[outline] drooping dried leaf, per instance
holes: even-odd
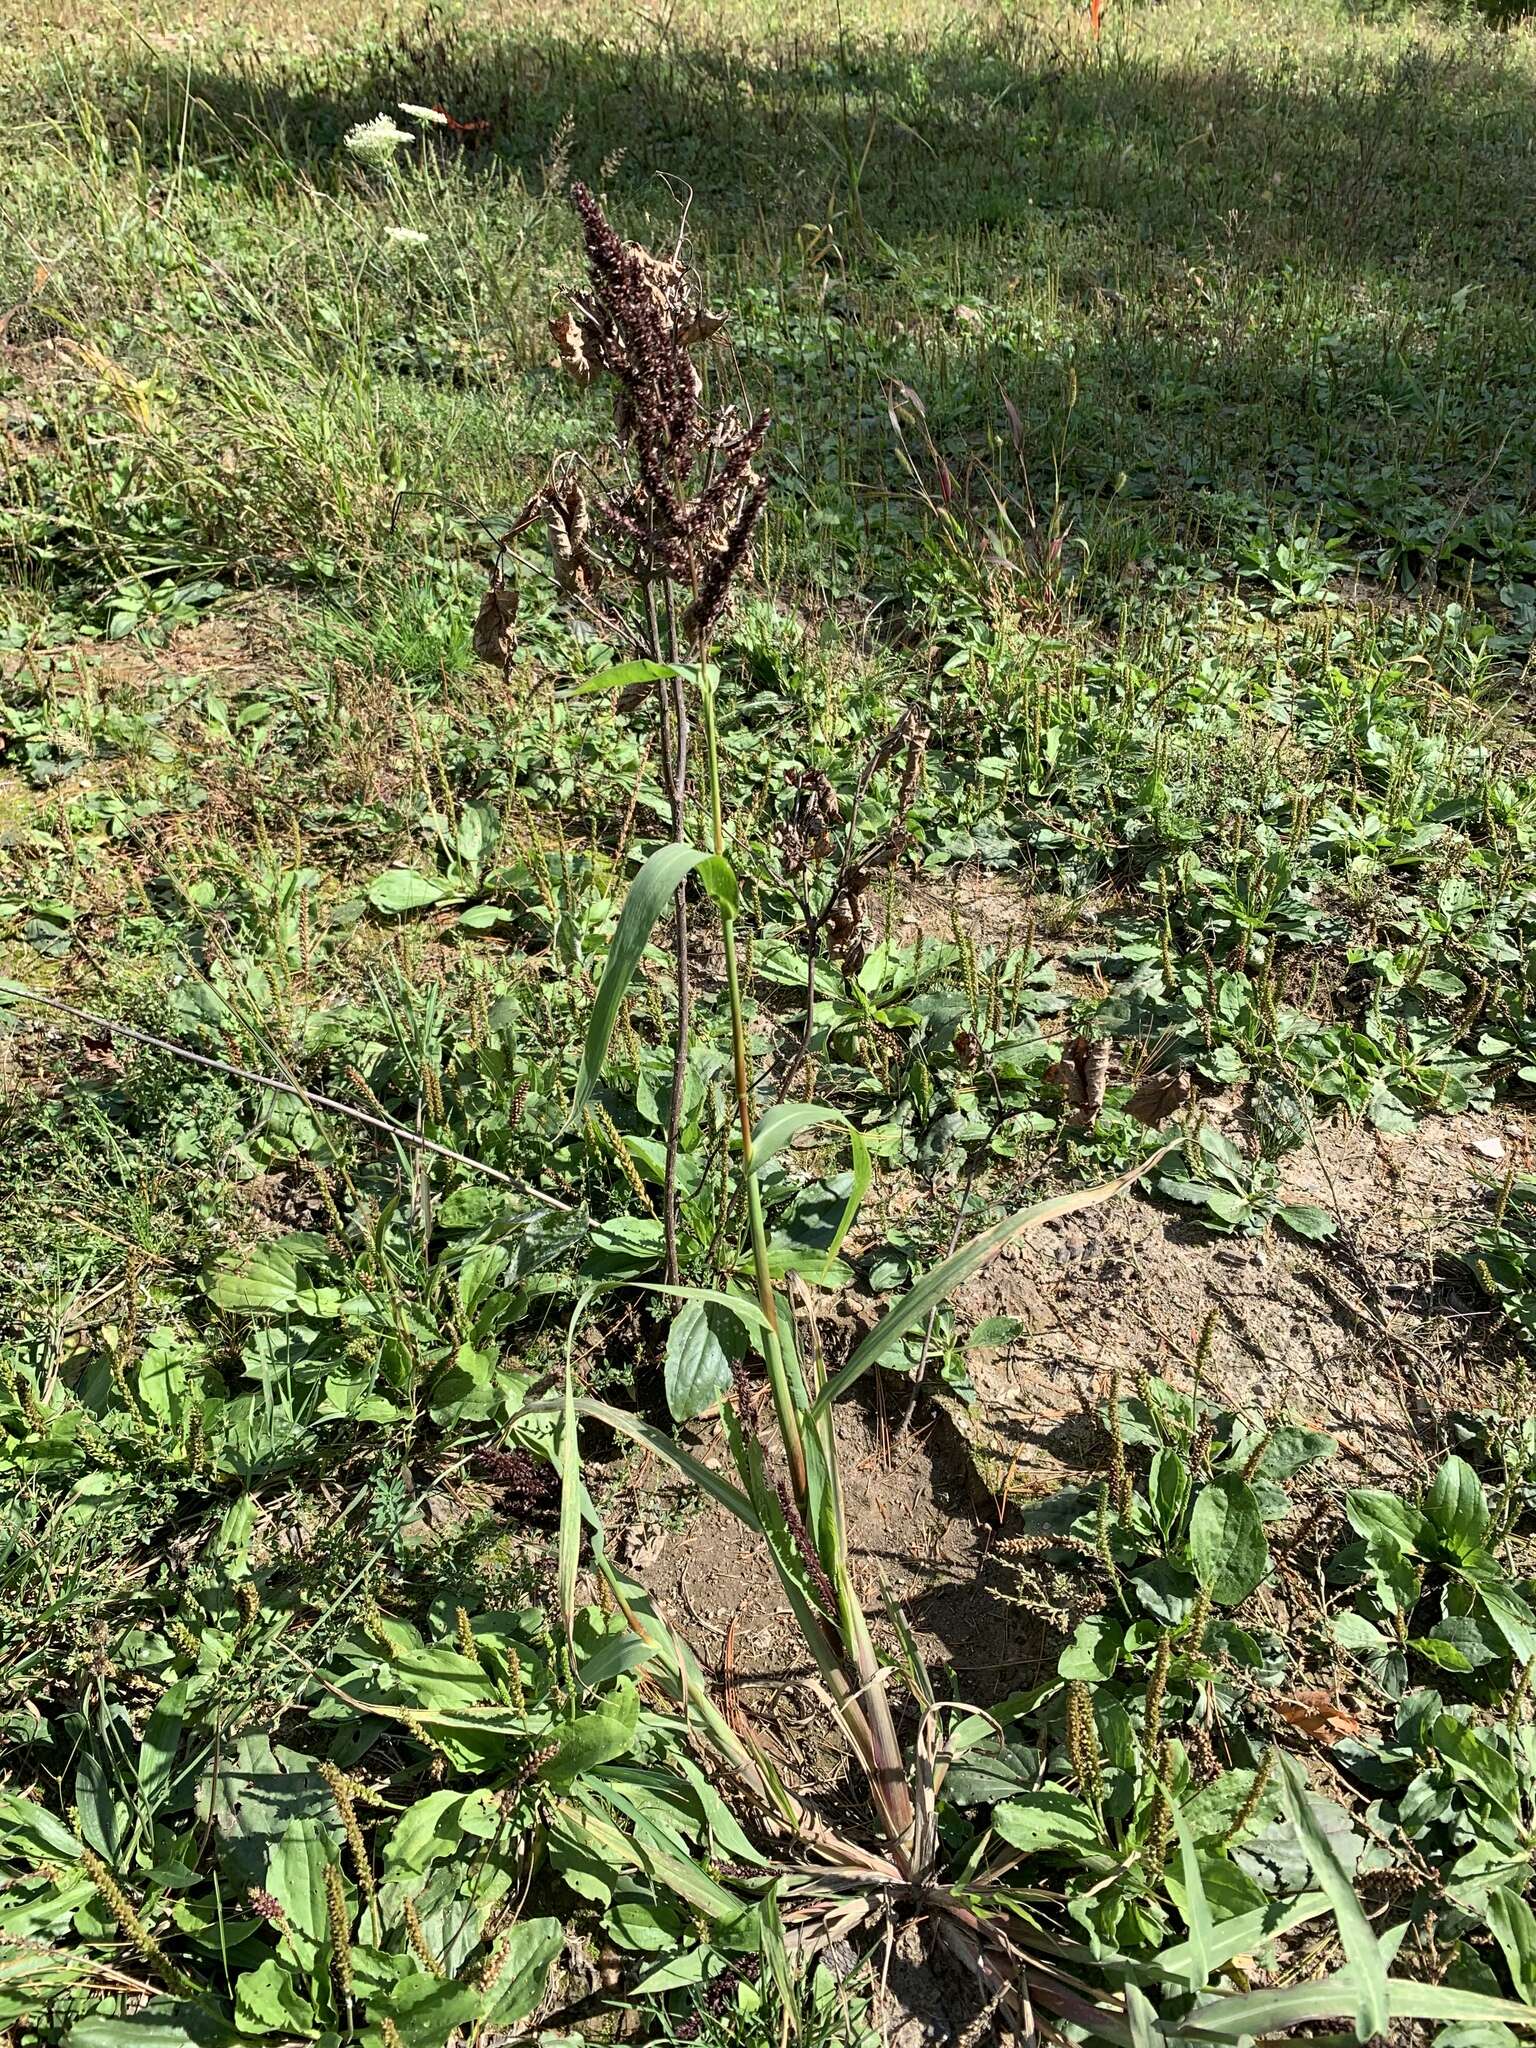
[[[727,323],[727,315],[700,310],[682,322],[677,331],[677,339],[682,346],[691,347],[712,339],[723,330]]]
[[[914,803],[921,777],[930,735],[930,728],[921,711],[915,705],[910,707],[903,721],[907,731],[907,752],[904,764],[898,807],[899,815],[905,816]]]
[[[1192,1096],[1192,1085],[1188,1074],[1177,1068],[1143,1075],[1125,1106],[1127,1113],[1150,1128],[1158,1128],[1173,1117],[1188,1104]]]
[[[478,660],[499,669],[504,669],[516,645],[515,623],[518,609],[518,592],[495,577],[485,592],[473,628],[473,648]]]
[[[556,487],[548,493],[546,502],[556,587],[564,595],[588,596],[596,591],[601,579],[600,567],[589,551],[590,517],[585,496],[579,484],[574,481],[563,489]]]
[[[1091,1128],[1102,1109],[1108,1080],[1112,1049],[1109,1040],[1094,1040],[1079,1034],[1067,1043],[1062,1057],[1047,1070],[1045,1080],[1061,1090],[1070,1123]]]
[[[864,932],[864,912],[856,875],[850,872],[829,907],[824,925],[830,949],[850,977],[857,976],[868,954]]]
[[[587,352],[586,337],[582,326],[573,313],[567,312],[549,321],[549,327],[562,367],[582,389],[591,385],[594,374],[594,365]]]

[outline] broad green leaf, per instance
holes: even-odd
[[[659,848],[648,857],[631,886],[619,918],[589,1022],[572,1108],[572,1119],[579,1117],[597,1084],[622,1001],[635,974],[654,927],[688,874],[709,858],[702,850],[673,842]]]
[[[1145,1993],[1135,1983],[1128,1983],[1125,1988],[1126,2016],[1130,2034],[1131,2048],[1159,2048],[1161,2038],[1155,2011]]]
[[[1058,1675],[1064,1679],[1094,1682],[1112,1677],[1121,1653],[1123,1638],[1119,1624],[1105,1617],[1094,1616],[1078,1621],[1072,1640],[1060,1652],[1057,1667]]]
[[[661,681],[676,676],[687,677],[691,671],[664,663],[643,659],[635,659],[608,667],[558,692],[559,699],[591,694],[611,692],[645,683]]]
[[[518,1920],[499,1939],[500,1973],[493,1991],[485,2001],[485,2017],[500,2031],[533,2014],[542,1999],[551,1967],[565,1943],[565,1924],[551,1916]]]
[[[999,1349],[1011,1344],[1027,1332],[1028,1324],[1018,1317],[1006,1315],[983,1318],[975,1325],[964,1343],[967,1350],[983,1351]]]
[[[388,915],[403,915],[437,904],[448,892],[447,885],[439,880],[425,876],[413,870],[396,868],[377,877],[366,890],[368,901],[375,910]]]
[[[1384,1538],[1402,1554],[1415,1554],[1423,1533],[1425,1519],[1412,1505],[1387,1492],[1377,1489],[1356,1489],[1345,1497],[1345,1511],[1352,1528],[1370,1543]]]
[[[80,1756],[75,1777],[75,1805],[79,1815],[80,1831],[86,1843],[110,1862],[115,1862],[127,1817],[107,1772],[94,1751],[86,1750]]]
[[[1490,1559],[1467,1559],[1458,1564],[1460,1575],[1475,1588],[1489,1617],[1503,1637],[1516,1661],[1523,1665],[1536,1657],[1536,1615],[1527,1602],[1514,1588],[1502,1569]]]
[[[389,1833],[382,1852],[385,1874],[392,1879],[423,1875],[432,1862],[456,1849],[464,1834],[459,1819],[465,1798],[463,1791],[445,1788],[422,1797],[402,1813]]]
[[[206,2006],[179,1999],[158,1998],[132,2011],[101,2011],[76,2020],[59,2038],[65,2048],[250,2048],[250,2037],[239,2035]],[[46,1999],[65,1989],[71,1980],[63,1967],[73,1959],[55,1955],[36,1958],[37,1966],[54,1978],[46,1994],[39,1989],[26,2006],[17,2007],[17,2017],[24,2010],[37,2011]],[[303,2031],[313,2031],[313,2016],[301,1998],[293,2009],[304,2011]],[[15,1973],[6,1971],[7,1999]],[[291,2023],[276,2030],[285,2034],[297,2030]]]
[[[831,1122],[847,1133],[851,1150],[853,1169],[849,1193],[840,1219],[824,1254],[828,1266],[836,1257],[858,1213],[872,1176],[870,1153],[864,1137],[842,1112],[825,1105],[780,1103],[766,1112],[753,1136],[753,1173],[759,1176],[764,1166],[788,1147],[805,1130]]]
[[[1472,1558],[1484,1549],[1490,1525],[1490,1513],[1483,1485],[1473,1468],[1461,1458],[1453,1456],[1444,1460],[1422,1504],[1425,1515],[1444,1545],[1456,1558]]]
[[[1237,1476],[1221,1475],[1201,1489],[1190,1517],[1189,1539],[1190,1560],[1199,1581],[1219,1605],[1237,1606],[1257,1588],[1269,1569],[1269,1555],[1260,1506],[1252,1488]]]
[[[644,1286],[648,1292],[673,1299],[699,1302],[730,1314],[747,1330],[755,1334],[769,1328],[768,1320],[758,1302],[742,1294],[682,1284],[672,1285],[659,1282],[635,1284]]]
[[[1447,1712],[1437,1717],[1431,1735],[1433,1746],[1458,1777],[1471,1781],[1518,1824],[1521,1811],[1521,1786],[1515,1766],[1483,1733]]]
[[[1059,1788],[1043,1787],[994,1807],[991,1825],[1007,1844],[1024,1852],[1102,1847],[1101,1829],[1092,1811],[1083,1801]]]
[[[1024,1232],[1065,1215],[1100,1205],[1126,1190],[1172,1148],[1165,1147],[1126,1172],[1094,1187],[1053,1197],[1010,1216],[981,1234],[921,1277],[886,1314],[809,1407],[806,1421],[813,1426],[842,1394],[881,1359],[997,1250]]]
[[[739,915],[740,907],[739,885],[733,869],[723,856],[709,855],[699,863],[697,874],[700,885],[725,918],[733,920]]]
[[[189,1396],[200,1385],[201,1375],[196,1353],[169,1331],[157,1331],[147,1344],[137,1372],[137,1392],[140,1403],[147,1413],[161,1422],[175,1426],[181,1423]]]
[[[1474,1668],[1472,1662],[1458,1645],[1438,1637],[1409,1637],[1406,1647],[1441,1669],[1456,1673],[1468,1673]]]
[[[30,1797],[16,1790],[0,1787],[0,1848],[17,1860],[29,1862],[77,1862],[84,1846],[51,1812]]]
[[[1345,1610],[1334,1616],[1331,1626],[1335,1641],[1343,1648],[1357,1652],[1378,1654],[1391,1646],[1391,1640],[1373,1622],[1352,1610]]]
[[[481,2016],[486,2002],[476,1986],[441,1981],[420,1970],[408,1969],[396,1978],[386,2000],[380,2002],[380,2017],[387,2010],[403,2048],[442,2048],[447,2043],[467,2037],[471,2024]],[[362,2039],[371,2045],[380,2038],[371,2026]]]
[[[496,841],[498,826],[495,813],[483,804],[469,804],[461,812],[455,843],[458,859],[472,870],[478,870],[484,851]]]
[[[635,1841],[588,1803],[578,1807],[568,1800],[556,1802],[555,1813],[569,1834],[598,1856],[610,1875],[619,1868],[639,1869],[715,1922],[729,1922],[739,1917],[741,1898],[726,1891],[691,1859],[669,1852],[656,1843]]]
[[[295,1256],[278,1244],[255,1247],[237,1263],[218,1269],[207,1282],[207,1291],[216,1306],[231,1311],[249,1313],[282,1313],[296,1309],[299,1296],[299,1269]]]
[[[1149,1478],[1149,1498],[1158,1527],[1165,1538],[1170,1537],[1177,1527],[1188,1500],[1191,1482],[1188,1464],[1181,1454],[1170,1449],[1162,1449],[1153,1456]]]
[[[315,2031],[316,2016],[288,1956],[269,1956],[254,1969],[242,1972],[235,1983],[235,2011],[237,2024],[245,2035],[268,2040],[299,2034],[308,2036]],[[124,2037],[120,2048],[128,2048],[128,2037]]]
[[[1307,1779],[1295,1761],[1282,1753],[1279,1758],[1278,1788],[1286,1814],[1301,1841],[1318,1884],[1327,1895],[1358,1993],[1353,2008],[1359,2038],[1365,2042],[1385,2033],[1389,2022],[1386,1968],[1379,1943],[1349,1877],[1313,1811]]]
[[[294,1927],[318,1943],[327,1937],[326,1866],[333,1858],[327,1847],[328,1823],[319,1819],[295,1819],[289,1823],[267,1857],[266,1888],[279,1902]]]
[[[683,1423],[706,1413],[727,1394],[733,1383],[733,1363],[742,1353],[739,1326],[721,1311],[704,1302],[690,1301],[683,1306],[670,1326],[666,1343],[665,1386],[669,1410],[674,1420]]]
[[[639,1699],[632,1683],[620,1679],[606,1699],[602,1708],[577,1716],[571,1723],[557,1724],[550,1730],[550,1739],[560,1744],[556,1754],[538,1769],[538,1778],[549,1785],[571,1786],[581,1774],[630,1751],[638,1729]]]
[[[1276,1211],[1277,1220],[1296,1235],[1311,1241],[1322,1241],[1332,1237],[1337,1232],[1337,1221],[1333,1215],[1320,1207],[1310,1204],[1286,1204]]]

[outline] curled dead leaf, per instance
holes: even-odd
[[[1188,1104],[1192,1096],[1192,1085],[1187,1074],[1177,1068],[1144,1075],[1125,1104],[1127,1113],[1149,1128],[1157,1128],[1168,1121]]]
[[[682,346],[690,347],[712,339],[723,330],[727,323],[727,315],[700,310],[695,313],[679,327],[677,337]]]
[[[1358,1735],[1362,1725],[1358,1718],[1347,1711],[1323,1688],[1295,1694],[1276,1703],[1276,1712],[1291,1727],[1311,1738],[1330,1745],[1342,1739]]]
[[[581,324],[570,311],[549,321],[549,328],[562,367],[582,389],[587,388],[593,380],[594,366],[587,352],[585,335]]]
[[[495,576],[486,590],[474,623],[472,641],[474,652],[479,660],[499,669],[504,669],[516,644],[515,623],[518,607],[517,592]]]
[[[565,595],[588,596],[596,590],[601,579],[601,570],[589,550],[590,516],[585,496],[578,483],[573,482],[563,489],[554,488],[547,495],[546,502],[555,581],[558,590]]]
[[[1108,1040],[1095,1040],[1079,1034],[1066,1044],[1062,1058],[1047,1069],[1045,1080],[1061,1090],[1070,1123],[1091,1128],[1102,1109],[1109,1075],[1112,1048]]]

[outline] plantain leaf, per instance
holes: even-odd
[[[683,1306],[670,1326],[666,1343],[665,1386],[669,1410],[674,1420],[681,1422],[703,1415],[723,1398],[733,1385],[733,1365],[744,1349],[739,1326],[720,1310],[704,1302],[690,1301]]]
[[[908,1293],[888,1311],[807,1410],[806,1425],[814,1425],[841,1394],[886,1354],[997,1250],[1025,1231],[1077,1211],[1102,1204],[1126,1190],[1174,1147],[1168,1144],[1126,1172],[1094,1187],[1055,1196],[1010,1216],[983,1233],[920,1278]]]
[[[377,877],[367,888],[367,897],[373,908],[385,914],[400,916],[438,903],[449,892],[447,884],[413,870],[396,868]]]
[[[744,1295],[725,1291],[681,1284],[656,1283],[635,1283],[646,1287],[649,1292],[687,1302],[697,1302],[733,1316],[743,1328],[754,1335],[768,1328],[768,1319],[757,1302]]]
[[[1536,2006],[1536,1916],[1523,1896],[1510,1888],[1496,1888],[1488,1895],[1486,1917],[1503,1954],[1516,1990],[1526,2006]]]
[[[1190,1519],[1189,1540],[1190,1557],[1197,1578],[1215,1601],[1224,1606],[1237,1606],[1257,1588],[1269,1569],[1269,1555],[1260,1506],[1252,1488],[1236,1475],[1222,1474],[1205,1486],[1197,1496]]]
[[[190,1681],[184,1678],[176,1681],[161,1696],[147,1722],[138,1761],[138,1784],[144,1812],[152,1818],[166,1802],[170,1793],[175,1759],[179,1749]]]
[[[718,858],[690,846],[673,843],[660,847],[646,859],[629,890],[609,952],[589,1023],[571,1113],[572,1120],[579,1116],[597,1084],[621,1005],[657,921],[688,874],[706,861]]]
[[[1422,1504],[1424,1513],[1447,1549],[1458,1559],[1476,1558],[1483,1550],[1490,1526],[1490,1511],[1483,1486],[1474,1469],[1459,1457],[1451,1456],[1443,1462]]]

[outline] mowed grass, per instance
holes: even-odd
[[[574,1354],[584,1390],[665,1416],[667,1315],[637,1310],[626,1283],[656,1277],[674,986],[658,951],[626,1003],[594,1108],[569,1114],[583,1036],[637,855],[670,832],[650,711],[570,687],[630,650],[553,596],[537,530],[505,555],[521,604],[507,670],[476,661],[471,628],[500,536],[568,451],[601,465],[612,415],[560,375],[546,324],[581,274],[568,182],[588,181],[627,234],[688,249],[734,346],[706,360],[711,394],[773,409],[771,506],[718,656],[748,987],[765,1104],[805,1036],[793,1083],[857,1125],[877,1170],[855,1257],[823,1264],[850,1182],[841,1141],[787,1157],[766,1196],[777,1268],[857,1293],[853,1320],[1019,1200],[1133,1165],[1156,1141],[1126,1104],[1149,1071],[1237,1095],[1242,1145],[1222,1155],[1190,1128],[1160,1188],[1213,1230],[1285,1228],[1278,1164],[1334,1111],[1409,1142],[1420,1118],[1526,1099],[1536,1073],[1536,778],[1524,728],[1536,618],[1536,38],[1407,10],[1111,4],[1098,43],[1076,9],[682,6],[655,17],[590,6],[67,10],[27,2],[0,67],[0,977],[227,1063],[220,1072],[0,994],[0,1413],[6,1435],[0,1664],[7,1848],[28,1870],[7,1932],[42,1945],[0,2019],[94,2048],[83,2001],[152,1988],[266,2037],[349,2032],[332,1905],[284,1829],[347,1813],[318,1763],[361,1771],[381,1804],[362,1824],[382,1890],[344,1861],[367,2039],[430,2042],[533,2010],[586,1868],[559,1893],[528,1757],[618,1670],[584,1687],[551,1627],[552,1420],[523,1412]],[[892,821],[902,760],[879,751],[909,708],[933,727],[907,868],[993,870],[1018,910],[1009,942],[895,942],[905,874],[871,889],[865,967],[819,961],[805,1019],[805,883],[784,858],[800,775],[822,769],[875,835]],[[704,939],[683,1139],[685,1279],[741,1280],[719,964]],[[1498,1570],[1520,1580],[1533,1459],[1522,1378],[1500,1414],[1453,1438],[1496,1487]],[[1530,1330],[1530,1203],[1499,1166],[1486,1283]],[[567,1205],[569,1217],[333,1117],[291,1090],[323,1090]],[[1383,1596],[1366,1636],[1317,1638],[1378,1714],[1409,1617]],[[494,1754],[356,1709],[359,1692],[401,1717],[461,1704],[456,1684],[527,1736]],[[1065,1116],[1058,1056],[1078,1031],[1113,1041],[1108,1101],[1087,1127]],[[641,1862],[620,1902],[624,1955],[694,1952]],[[935,1321],[886,1362],[967,1398],[966,1334]],[[1470,1700],[1519,1727],[1532,1664],[1493,1632]],[[1117,1936],[1141,1956],[1174,1939],[1158,1865]],[[416,136],[382,169],[347,153],[348,130],[386,112]],[[316,1920],[285,1948],[259,1900],[280,1865]],[[1182,1458],[1212,1455],[1142,1388],[1126,1416]],[[273,1804],[244,1825],[217,1790],[228,1743]],[[1416,1883],[1468,1841],[1460,1810],[1413,1835]],[[483,1805],[431,1841],[417,1806],[447,1787]],[[538,1874],[537,1910],[509,1964],[501,1900]],[[1243,1469],[1268,1418],[1221,1418],[1217,1450]],[[1465,1981],[1508,1991],[1477,1921]],[[857,2038],[826,1986],[805,2026]],[[99,1874],[109,1865],[145,1910],[134,1931]],[[646,1724],[646,1763],[682,1749],[677,1727]],[[607,1654],[594,1608],[576,1662]],[[1269,1725],[1238,1758],[1252,1791]]]

